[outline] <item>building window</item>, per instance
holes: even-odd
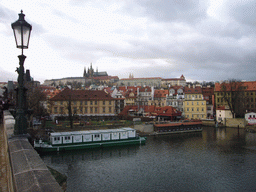
[[[103,101],[103,105],[105,105],[105,101]]]
[[[109,112],[111,113],[112,112],[112,108],[110,106],[109,108]]]
[[[90,105],[93,105],[93,101],[90,101]]]
[[[192,104],[193,106],[193,101]]]
[[[93,113],[93,107],[90,107],[90,113]]]
[[[86,104],[84,105],[87,105],[87,101],[83,102]]]
[[[95,113],[99,112],[98,111],[98,108],[96,106],[95,108]]]
[[[87,107],[85,107],[85,113],[87,113]]]
[[[204,108],[202,108],[202,111],[204,111]]]
[[[83,111],[83,108],[81,106],[80,108],[80,112],[82,115]]]
[[[187,108],[187,111],[189,111],[189,108]]]
[[[199,102],[197,102],[197,105],[199,105]]]
[[[199,108],[197,108],[197,111],[199,111]]]
[[[60,105],[63,105],[63,101],[60,101]]]
[[[80,105],[83,105],[83,101],[80,101]]]
[[[54,107],[54,113],[57,113],[57,107]]]
[[[78,103],[75,101],[73,101],[73,104],[76,105]]]
[[[111,101],[109,101],[109,105],[111,105]]]
[[[105,113],[105,107],[103,107],[103,113]]]
[[[74,107],[74,113],[77,113],[77,107]]]
[[[199,95],[199,98],[201,98],[201,95]]]
[[[191,111],[194,111],[194,108],[192,107]]]
[[[97,101],[95,101],[95,105],[97,105]]]
[[[189,102],[187,102],[187,105],[189,105]]]

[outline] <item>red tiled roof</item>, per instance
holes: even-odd
[[[222,88],[223,84],[224,86],[225,84],[227,92],[228,91],[231,91],[231,86],[230,88],[231,84],[233,86],[232,91],[237,91],[237,90],[239,91],[241,86],[247,88],[242,90],[245,91],[256,91],[256,81],[251,81],[249,82],[238,82],[224,83],[226,82],[219,84],[221,83],[215,83],[215,91],[223,91]]]
[[[162,124],[154,124],[155,127],[173,127],[180,126],[185,124],[186,125],[195,125],[202,124],[202,122],[198,122],[200,121],[196,122],[184,122],[176,123]]]
[[[154,97],[157,98],[162,98],[166,97],[166,94],[167,96],[169,91],[167,90],[155,90],[154,93]]]
[[[108,93],[112,93],[114,91],[110,88],[112,87],[106,87],[105,86],[104,91]]]
[[[120,80],[136,80],[149,79],[163,79],[160,77],[151,77],[147,78],[124,78]]]
[[[71,97],[72,100],[108,100],[116,100],[110,96],[112,95],[107,94],[105,91],[101,90],[72,90],[68,88],[67,88],[52,98],[50,99],[53,101],[65,101],[69,99]]]
[[[198,86],[194,88],[192,87],[188,88],[190,87],[184,87],[184,93],[187,94],[202,94],[202,88]]]
[[[180,116],[181,114],[182,113],[176,110],[176,109],[171,106],[160,107],[150,106],[140,106],[140,108],[143,108],[145,113],[148,113],[155,116]],[[125,107],[121,113],[118,115],[128,115],[129,110],[138,111],[138,106],[125,106]]]
[[[133,90],[137,91],[137,88],[141,88],[141,86],[122,86],[118,87],[118,90],[121,90],[125,92],[125,91],[129,90]]]
[[[139,89],[139,92],[151,92],[151,87],[147,86],[148,87],[143,87]]]

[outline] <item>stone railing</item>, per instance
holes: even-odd
[[[28,140],[26,136],[14,136],[13,134],[15,121],[13,117],[9,111],[4,111],[4,125],[7,145],[7,149],[9,154],[9,158],[10,164],[8,173],[9,183],[15,191],[36,191],[40,192],[51,191],[57,192],[58,191],[63,191],[59,185],[54,178],[38,154],[31,145]]]

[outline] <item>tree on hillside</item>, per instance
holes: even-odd
[[[234,79],[223,82],[221,85],[221,91],[222,97],[228,106],[232,114],[232,115],[234,119],[236,115],[240,115],[243,114],[244,108],[244,90],[242,84],[242,82]]]

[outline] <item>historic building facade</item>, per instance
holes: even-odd
[[[49,98],[48,107],[48,112],[53,116],[67,116],[69,112],[68,108],[71,107],[72,113],[73,114],[80,116],[89,116],[87,117],[94,116],[115,116],[115,103],[116,99],[111,97],[111,95],[106,93],[105,91],[95,90],[72,90],[68,88],[67,88],[55,96],[50,99]]]
[[[242,117],[245,113],[250,112],[255,112],[256,110],[256,81],[241,82],[237,81],[229,81],[231,82],[215,83],[215,91],[214,89],[215,101],[216,109],[223,106],[229,109],[235,113],[235,116],[238,115]]]
[[[205,119],[206,117],[206,102],[203,98],[202,89],[201,87],[184,87],[185,100],[184,101],[184,114],[185,118],[190,119]]]
[[[161,85],[161,79],[163,79],[159,77],[149,78],[136,78],[130,77],[132,78],[125,78],[121,79],[117,82],[117,86],[144,86],[144,87],[146,86],[153,87],[151,86],[156,87],[160,87]]]
[[[182,87],[186,86],[186,80],[184,76],[182,74],[180,78],[174,78],[162,79],[161,82],[161,87],[164,88],[170,88],[172,86],[184,86]]]
[[[183,86],[171,86],[169,89],[169,94],[166,99],[166,104],[167,106],[171,106],[181,112],[185,111],[183,110],[184,96]]]

